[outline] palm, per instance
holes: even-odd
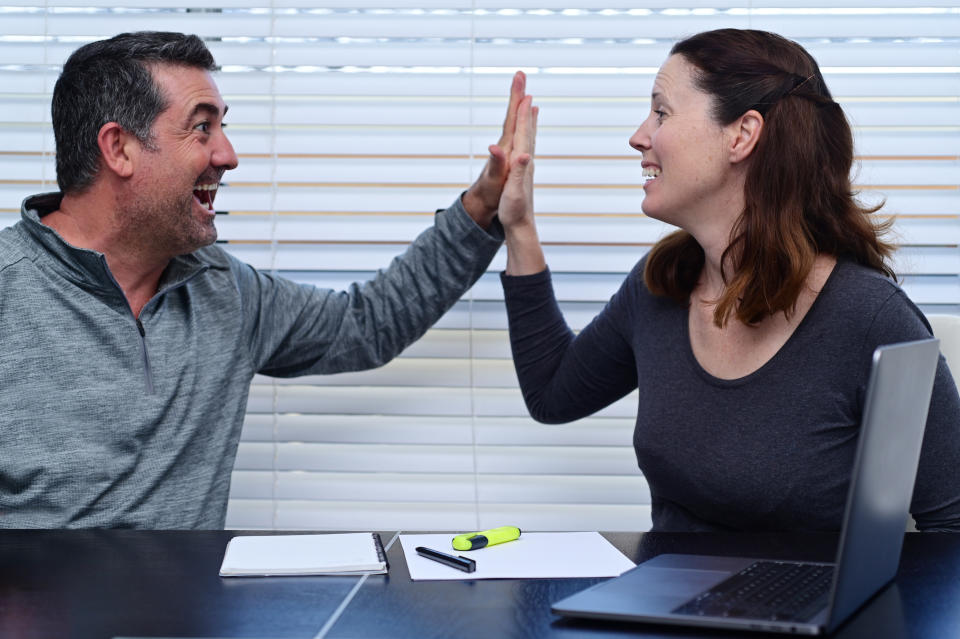
[[[533,207],[533,178],[534,168],[533,157],[535,146],[536,125],[538,113],[538,108],[532,106],[532,99],[528,96],[521,101],[517,111],[517,122],[507,163],[509,170],[500,201],[498,215],[501,222],[505,227],[526,223],[532,223]]]

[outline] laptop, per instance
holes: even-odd
[[[878,347],[874,353],[857,448],[835,564],[734,557],[678,554],[661,554],[616,578],[604,582],[554,603],[551,609],[556,614],[571,617],[815,635],[831,632],[892,580],[898,567],[939,353],[939,340],[933,338]]]

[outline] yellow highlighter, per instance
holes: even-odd
[[[466,551],[478,549],[515,540],[521,535],[521,531],[518,527],[512,526],[503,526],[498,528],[477,532],[466,533],[453,537],[452,543],[453,548],[460,551]]]

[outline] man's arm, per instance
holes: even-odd
[[[240,294],[246,334],[249,339],[253,370],[266,374],[285,377],[307,374],[326,374],[372,368],[385,364],[418,338],[443,315],[484,272],[501,245],[500,229],[482,230],[467,214],[458,198],[452,206],[436,215],[434,225],[419,235],[404,252],[368,281],[353,283],[346,290],[338,291],[298,283],[258,271],[233,259],[232,268]]]
[[[304,286],[239,267],[237,274],[244,300],[244,313],[250,320],[255,371],[281,376],[338,372],[376,367],[388,362],[433,325],[484,272],[503,241],[501,228],[493,223],[509,171],[521,105],[530,110],[530,99],[525,96],[525,75],[519,71],[513,78],[507,112],[499,142],[489,147],[490,157],[476,182],[449,208],[437,214],[434,226],[423,232],[401,256],[367,282],[353,284],[344,292]]]

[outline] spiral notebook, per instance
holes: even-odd
[[[389,567],[380,537],[377,533],[340,533],[297,535],[249,535],[233,537],[228,543],[220,570],[220,576],[272,576],[385,574]]]

